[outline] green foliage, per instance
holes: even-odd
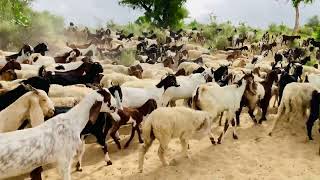
[[[314,0],[291,0],[292,2],[293,7],[297,7],[301,4],[300,3],[310,4],[314,2]]]
[[[178,28],[182,26],[183,24],[183,19],[187,17],[188,15],[188,11],[183,6],[183,4],[187,1],[185,0],[150,0],[121,0],[119,3],[122,5],[128,6],[134,9],[139,8],[137,9],[142,9],[145,11],[144,16],[139,18],[137,22],[140,23],[152,23],[160,27],[165,27]]]
[[[120,57],[120,64],[125,66],[129,66],[133,64],[135,60],[135,50],[131,49],[126,49],[122,51]]]
[[[316,31],[315,30],[314,36],[317,41],[320,41],[320,27],[319,25]]]
[[[34,12],[30,12],[30,21],[28,26],[22,26],[19,24],[13,23],[9,20],[0,22],[0,39],[1,37],[0,45],[0,49],[9,49],[21,47],[21,43],[26,43],[35,44],[41,42],[56,41],[57,37],[62,35],[63,31],[64,23],[63,18],[52,15],[47,12],[40,12],[42,13]]]
[[[315,15],[317,16],[311,16],[313,17],[309,18],[307,24],[306,22],[306,26],[307,26],[313,29],[314,30],[316,30],[319,25],[320,27],[320,21],[319,16]]]
[[[28,26],[30,22],[30,13],[31,11],[28,6],[30,4],[31,0],[1,0],[0,3],[0,21],[9,21],[15,24],[23,26]]]

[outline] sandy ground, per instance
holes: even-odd
[[[76,172],[73,165],[72,179],[76,179],[91,180],[95,179],[148,180],[174,180],[178,179],[185,180],[198,179],[207,180],[234,180],[245,179],[260,180],[264,179],[269,180],[295,179],[300,180],[316,180],[320,179],[320,156],[318,155],[319,145],[319,135],[316,124],[314,131],[314,142],[308,142],[305,133],[304,122],[296,123],[290,126],[286,123],[281,122],[271,138],[267,134],[273,115],[268,117],[269,121],[262,125],[258,126],[254,125],[246,112],[241,114],[241,126],[238,130],[239,140],[233,140],[231,130],[227,135],[221,145],[211,145],[209,139],[205,138],[200,141],[192,140],[190,144],[192,155],[191,160],[181,156],[180,153],[181,148],[178,139],[173,139],[170,144],[170,148],[169,159],[173,159],[170,166],[163,167],[157,155],[158,141],[154,143],[147,154],[143,174],[137,172],[139,143],[136,137],[128,149],[122,150],[118,150],[113,142],[109,141],[110,156],[113,162],[113,166],[106,166],[101,148],[95,142],[93,137],[87,141],[86,150],[83,163],[83,172]],[[43,175],[43,179],[56,180],[60,179],[55,168],[47,166]],[[123,145],[129,133],[129,128],[121,128],[121,135]],[[27,175],[9,179],[12,180],[18,180],[27,179]]]

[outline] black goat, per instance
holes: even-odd
[[[289,84],[293,82],[297,82],[299,77],[300,77],[300,80],[303,71],[303,67],[302,66],[298,66],[296,67],[294,72],[293,75],[291,75],[289,74],[290,66],[291,63],[289,63],[289,65],[285,68],[286,70],[282,74],[279,81],[279,98],[278,105],[280,105],[284,89],[285,88],[287,84]]]
[[[314,124],[315,121],[319,118],[320,104],[319,105],[320,99],[320,93],[319,95],[318,91],[313,91],[312,96],[312,98],[310,104],[310,114],[308,119],[306,123],[307,131],[307,133],[309,140],[313,140],[312,135],[312,128]],[[320,128],[319,131],[320,133]]]
[[[34,47],[34,53],[39,53],[43,56],[45,56],[45,52],[48,51],[49,51],[48,46],[44,43],[40,43]]]
[[[0,95],[0,111],[4,109],[14,102],[23,95],[29,91],[25,89],[24,86],[20,85],[19,86],[12,90],[7,92]],[[48,94],[50,86],[49,82],[45,79],[41,77],[33,77],[26,80],[23,80],[22,83],[31,85],[34,88],[43,90]]]

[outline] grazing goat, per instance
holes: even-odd
[[[160,145],[158,151],[158,155],[161,161],[164,166],[168,165],[168,163],[164,155],[165,155],[168,150],[168,144],[172,138],[179,138],[182,146],[182,151],[184,155],[190,158],[189,145],[189,140],[193,138],[198,139],[209,136],[212,143],[215,144],[213,136],[211,132],[211,123],[213,119],[209,112],[196,111],[188,108],[182,107],[177,107],[171,108],[161,107],[152,112],[146,120],[143,126],[143,132],[144,144],[141,148],[139,154],[139,171],[142,172],[143,171],[144,157],[147,152],[155,139],[159,139]]]
[[[21,174],[32,170],[40,166],[53,163],[57,163],[57,167],[63,180],[71,180],[71,166],[73,157],[77,154],[80,158],[84,152],[84,144],[80,137],[80,133],[87,123],[89,121],[95,123],[100,111],[110,112],[114,112],[115,109],[110,102],[111,95],[104,90],[99,90],[91,93],[76,106],[66,113],[54,117],[37,127],[18,131],[0,134],[0,178],[7,178]]]

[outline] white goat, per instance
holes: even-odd
[[[189,146],[188,141],[193,138],[200,139],[206,136],[206,135],[210,137],[211,142],[214,143],[213,136],[211,132],[211,123],[213,119],[210,113],[201,111],[196,111],[189,108],[183,107],[178,107],[170,108],[162,107],[153,111],[148,117],[145,121],[143,128],[143,132],[144,144],[141,149],[139,153],[139,171],[142,172],[143,171],[144,157],[150,147],[155,139],[159,140],[160,144],[158,152],[158,155],[161,161],[164,166],[168,165],[168,163],[164,155],[165,155],[168,149],[168,144],[172,138],[179,138],[182,146],[182,151],[184,155],[190,158],[190,153],[188,149]]]
[[[177,87],[171,87],[166,90],[163,95],[162,107],[163,106],[167,106],[170,101],[172,101],[173,104],[171,105],[174,105],[176,100],[183,99],[187,100],[187,99],[192,97],[192,94],[200,84],[205,84],[206,82],[206,76],[210,76],[206,74],[208,73],[195,73],[197,74],[192,74],[189,76],[178,76],[177,79],[177,83],[181,86]]]
[[[162,96],[165,91],[170,87],[173,86],[177,87],[179,86],[176,81],[175,77],[171,75],[170,75],[160,81],[157,85],[152,87],[153,88],[149,88],[143,89],[145,88],[139,88],[121,87],[122,91],[123,98],[122,99],[122,103],[123,107],[137,108],[142,106],[146,101],[150,99],[154,99],[157,103],[157,106],[160,107],[162,103]]]
[[[0,134],[0,178],[6,178],[18,175],[32,170],[40,166],[53,163],[57,163],[57,168],[64,180],[71,180],[71,166],[73,157],[78,153],[79,157],[84,153],[84,144],[80,137],[81,132],[89,120],[95,122],[100,111],[110,112],[113,113],[110,109],[114,108],[110,103],[110,99],[111,95],[105,91],[100,90],[93,92],[89,95],[76,106],[66,113],[54,117],[37,127],[18,131]]]
[[[236,111],[240,108],[240,102],[244,93],[247,84],[247,80],[253,80],[253,76],[250,74],[243,77],[235,84],[223,87],[220,87],[217,83],[212,83],[200,85],[194,93],[193,98],[192,106],[193,108],[210,112],[216,121],[219,116],[223,113],[226,117],[225,129],[220,135],[219,140],[218,138],[218,143],[220,143],[226,132],[230,122],[234,120]],[[233,135],[234,139],[237,139],[237,136],[235,127],[235,123],[231,123],[233,128]]]
[[[45,92],[41,90],[34,90],[34,91],[26,93],[6,108],[0,112],[0,132],[6,132],[13,131],[17,130],[24,120],[29,118],[32,127],[38,126],[44,122],[44,118],[45,116],[49,117],[53,116],[54,112],[54,107],[53,103],[49,98]]]

